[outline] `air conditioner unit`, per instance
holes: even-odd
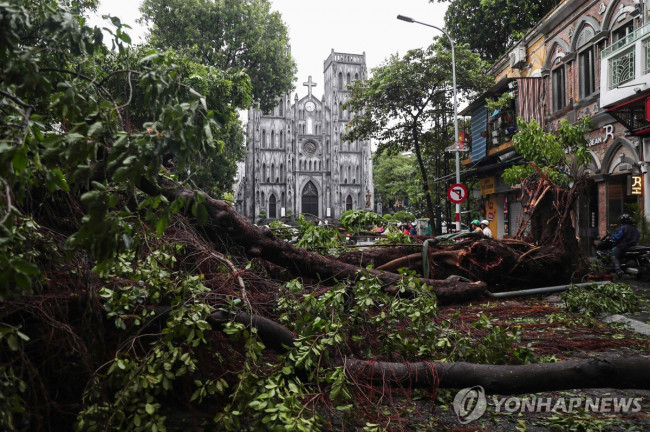
[[[510,66],[513,68],[520,68],[526,64],[526,47],[521,45],[517,45],[509,54],[510,62]]]

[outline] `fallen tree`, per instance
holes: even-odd
[[[521,365],[494,365],[474,364],[465,362],[445,363],[426,361],[412,363],[404,362],[400,363],[350,358],[336,359],[343,362],[346,373],[353,382],[362,382],[381,387],[385,386],[405,389],[424,388],[428,389],[445,388],[461,389],[481,385],[486,392],[505,395],[576,389],[605,388],[650,390],[650,356],[638,356],[625,358],[610,356],[574,361]],[[296,339],[290,330],[276,322],[263,317],[240,313],[232,318],[220,312],[211,315],[209,319],[217,323],[221,323],[233,320],[256,328],[261,340],[265,345],[279,353],[284,353],[292,349]]]
[[[650,389],[650,357],[644,356],[626,358],[612,357],[527,365],[480,365],[461,362],[457,363],[436,363],[432,362],[398,363],[344,359],[345,369],[352,379],[370,383],[376,386],[387,386],[403,388],[451,388],[458,389],[482,386],[486,393],[509,395],[575,389],[603,388],[632,389]]]
[[[240,249],[240,253],[249,259],[262,258],[286,269],[296,276],[311,277],[317,276],[321,282],[331,284],[346,279],[355,280],[360,267],[335,260],[330,257],[310,252],[279,239],[270,230],[260,228],[250,223],[227,203],[223,201],[216,200],[206,195],[200,195],[200,202],[207,212],[207,220],[201,227],[202,232],[214,243],[225,242]],[[485,291],[485,284],[481,282],[465,282],[458,279],[448,280],[439,280],[421,279],[432,287],[441,303],[463,302],[480,297]],[[197,201],[197,192],[162,177],[158,179],[160,190],[150,183],[142,180],[141,187],[151,195],[163,194],[171,201],[182,200],[186,203],[185,208],[192,209]],[[369,273],[376,276],[385,284],[388,291],[394,291],[394,287],[402,278],[399,274],[369,269]]]

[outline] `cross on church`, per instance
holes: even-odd
[[[309,76],[308,78],[308,82],[303,83],[303,85],[308,87],[308,96],[311,100],[312,96],[312,87],[314,87],[318,84],[312,82],[312,76]]]

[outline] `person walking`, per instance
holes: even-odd
[[[480,223],[480,227],[485,237],[492,238],[493,236],[491,229],[489,227],[489,221],[487,220],[482,220]]]
[[[624,213],[618,218],[619,228],[615,234],[610,237],[610,240],[614,246],[611,248],[610,252],[616,273],[616,278],[621,279],[623,275],[620,264],[620,258],[627,250],[636,245],[640,237],[640,233],[633,223],[632,217],[628,214]]]

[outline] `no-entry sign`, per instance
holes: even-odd
[[[454,184],[447,190],[447,195],[450,201],[455,204],[459,204],[463,202],[467,199],[468,195],[468,190],[466,186],[462,184]]]

